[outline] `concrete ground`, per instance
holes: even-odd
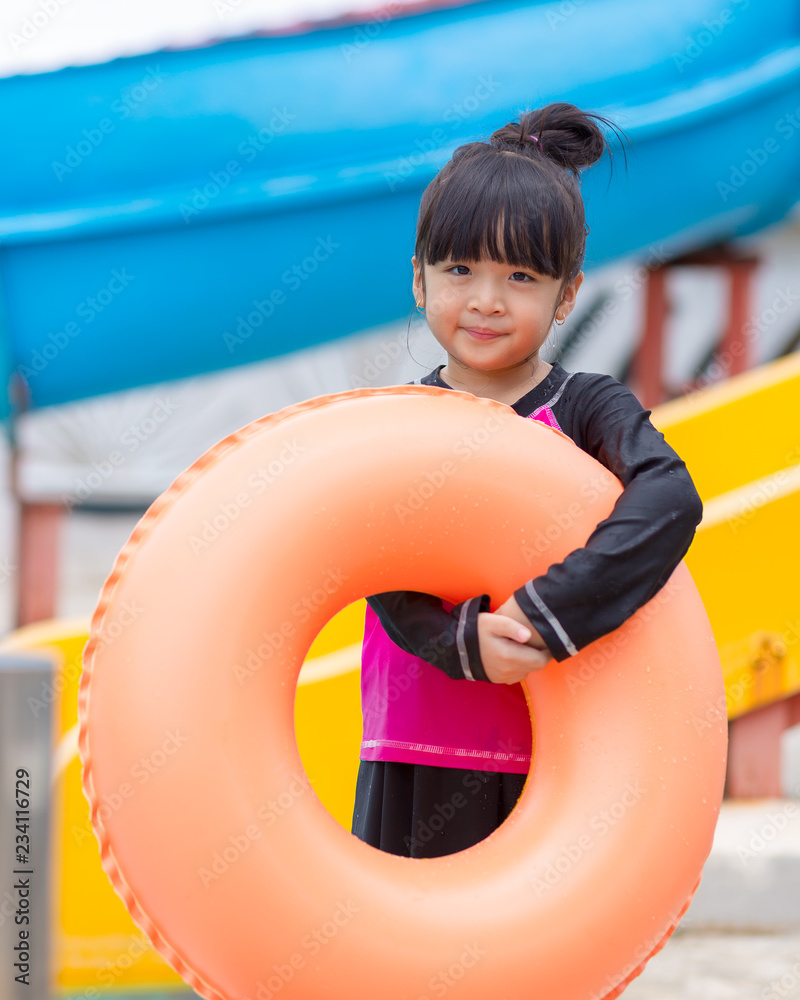
[[[623,994],[625,1000],[779,1000],[797,1000],[800,996],[800,928],[790,932],[756,934],[752,933],[676,932],[661,951],[650,960],[642,974],[634,980]]]

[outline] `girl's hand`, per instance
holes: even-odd
[[[536,649],[548,651],[546,644],[541,635],[525,615],[518,604],[513,594],[495,610],[494,614],[500,614],[512,618],[527,628],[531,634],[531,638],[526,643]]]
[[[478,631],[480,656],[486,675],[491,682],[510,684],[520,682],[531,672],[542,668],[553,658],[542,642],[541,647],[532,646],[533,634],[539,635],[528,622],[524,627],[518,620],[498,612],[482,612],[478,614]]]

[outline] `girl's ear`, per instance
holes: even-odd
[[[575,300],[578,294],[578,290],[583,283],[583,271],[578,271],[574,278],[567,284],[558,307],[558,315],[566,318],[572,311],[575,305]]]
[[[415,300],[419,302],[423,294],[421,275],[421,271],[417,268],[416,257],[414,256],[411,258],[414,271],[414,275],[412,285],[412,290]]]

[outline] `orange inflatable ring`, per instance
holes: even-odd
[[[105,870],[134,919],[171,966],[202,996],[214,1000],[426,1000],[456,987],[458,1000],[585,1000],[615,997],[665,943],[689,903],[711,845],[724,783],[727,740],[726,718],[708,728],[691,724],[725,694],[710,623],[687,569],[681,563],[661,592],[620,628],[564,662],[552,662],[524,682],[536,733],[531,772],[514,813],[487,840],[453,856],[420,860],[386,854],[365,844],[331,818],[305,778],[295,739],[293,709],[296,678],[317,631],[342,607],[373,592],[412,588],[457,602],[487,591],[497,607],[514,589],[582,545],[622,492],[618,480],[561,433],[517,415],[505,404],[427,385],[354,390],[308,400],[257,420],[222,440],[182,473],[149,508],[118,555],[93,616],[80,685],[79,712],[83,782]],[[131,781],[131,769],[144,757],[152,761],[147,782]]]

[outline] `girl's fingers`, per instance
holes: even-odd
[[[481,655],[485,671],[492,682],[509,684],[519,682],[532,671],[539,670],[547,664],[552,657],[548,649],[532,645],[527,641],[531,638],[532,630],[523,625],[516,619],[496,613],[478,613],[478,625]],[[515,643],[514,648],[507,645],[509,639]]]
[[[530,629],[522,625],[516,620],[510,617],[495,612],[492,616],[494,620],[495,627],[493,631],[495,635],[510,638],[523,643],[528,641],[531,637],[531,633]]]

